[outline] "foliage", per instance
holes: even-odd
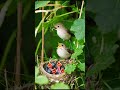
[[[39,9],[38,8],[46,6],[50,1],[36,1],[35,4],[35,9]]]
[[[63,83],[57,83],[53,85],[52,84],[51,89],[69,89],[69,86]]]
[[[69,74],[77,72],[77,75],[74,77],[79,78],[74,80],[75,82],[76,80],[75,88],[82,89],[80,88],[85,89],[85,82],[84,84],[85,78],[85,59],[84,55],[85,31],[85,10],[83,6],[82,10],[82,14],[80,18],[79,14],[80,16],[80,8],[82,1],[75,1],[74,3],[70,1],[43,1],[36,1],[35,4],[35,10],[36,12],[40,10],[41,10],[41,12],[35,13],[35,27],[35,35],[37,46],[35,54],[36,58],[39,55],[41,55],[41,47],[42,41],[41,43],[42,37],[41,38],[42,32],[42,27],[44,27],[44,32],[45,30],[44,37],[45,37],[44,44],[44,56],[45,54],[44,60],[48,62],[49,58],[55,59],[59,59],[59,58],[56,52],[56,48],[58,44],[58,42],[64,43],[68,48],[74,51],[74,52],[71,57],[74,61],[74,62],[65,66],[65,71],[68,75]],[[54,24],[59,23],[57,22],[62,22],[67,29],[73,34],[71,39],[68,41],[64,41],[57,36],[56,30],[54,30]],[[63,86],[67,89],[70,87],[72,90],[72,84],[69,85],[69,87],[68,87],[68,83],[64,84],[61,81],[60,83],[56,83],[56,84],[51,86],[51,89],[55,89],[62,88]],[[45,14],[42,18],[42,8],[40,7],[44,7]],[[36,65],[37,69],[39,65],[38,61],[40,59],[36,59]],[[36,84],[38,85],[42,88],[43,88],[42,85]],[[40,74],[40,73],[35,77],[36,79]],[[83,72],[83,75],[80,76],[80,72],[82,74]],[[48,5],[52,5],[53,3],[53,7]],[[37,2],[41,2],[40,4]],[[40,80],[45,80],[43,79],[42,79]]]
[[[74,31],[75,36],[77,40],[80,40],[85,38],[85,19],[78,19],[74,21],[73,25],[72,25],[70,30],[73,31]]]
[[[37,76],[35,79],[35,83],[38,84],[43,85],[44,84],[48,84],[48,78],[46,76],[40,75],[41,76]]]
[[[65,66],[65,69],[66,73],[70,74],[75,71],[76,65],[74,64],[69,64]]]
[[[86,8],[87,16],[86,14],[87,19],[86,24],[87,29],[86,32],[86,47],[87,51],[86,52],[88,56],[85,58],[87,58],[87,62],[89,62],[91,63],[86,73],[87,78],[95,77],[90,80],[95,82],[91,83],[91,88],[94,89],[96,87],[100,89],[108,90],[120,89],[119,85],[117,84],[120,80],[119,77],[119,73],[120,69],[116,69],[120,67],[119,66],[117,63],[119,59],[118,57],[117,57],[120,53],[118,53],[119,47],[119,28],[120,24],[118,20],[120,14],[118,11],[119,5],[117,5],[120,3],[114,0],[103,0],[99,1],[93,0],[90,1],[88,0],[88,5],[87,3]],[[94,83],[99,82],[97,85]],[[109,5],[108,3],[109,1]],[[101,5],[102,3],[102,7]],[[87,82],[89,82],[88,80]],[[112,84],[113,83],[115,84]]]
[[[16,66],[16,56],[18,56],[18,54],[16,54],[17,48],[16,49],[17,45],[16,44],[18,39],[16,38],[17,34],[18,27],[17,22],[19,17],[17,17],[18,15],[18,8],[17,10],[18,4],[18,0],[1,0],[0,3],[0,10],[1,8],[0,17],[1,21],[0,22],[0,53],[1,51],[0,58],[0,85],[1,89],[10,89],[14,87],[14,85],[17,86],[15,78],[16,73],[17,73]],[[32,16],[32,10],[35,10],[33,9],[32,8],[32,1],[26,2],[28,1],[23,1],[22,4],[22,29],[21,34],[22,32],[21,38],[22,43],[21,46],[22,46],[21,48],[20,63],[19,63],[21,67],[20,73],[17,74],[18,76],[20,75],[20,78],[16,78],[21,80],[20,84],[18,87],[18,89],[20,85],[20,88],[25,85],[27,84],[30,84],[30,86],[33,86],[29,83],[33,83],[34,81],[34,68],[30,67],[31,64],[33,67],[34,57],[34,50],[32,47],[33,43],[33,41],[31,45],[30,42],[33,40],[30,38],[35,38],[31,36],[34,32],[31,35],[32,29],[33,31],[34,23],[33,25],[30,23],[33,23]],[[4,77],[4,72],[6,75],[6,77]],[[9,84],[6,84],[6,80],[7,82]],[[24,86],[27,88],[28,88],[28,86]],[[28,31],[29,29],[29,33]],[[32,49],[29,49],[30,48]],[[18,82],[19,84],[19,81]]]

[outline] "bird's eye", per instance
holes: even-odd
[[[63,43],[62,46],[64,46]]]
[[[58,27],[59,27],[59,26],[58,25]]]

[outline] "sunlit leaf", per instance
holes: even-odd
[[[73,71],[74,73],[74,71],[76,67],[76,65],[74,64],[69,64],[65,66],[65,72],[69,74],[71,74]]]
[[[75,37],[79,40],[84,39],[85,35],[85,20],[83,19],[78,19],[74,21],[73,25],[72,25],[70,30],[74,32]]]
[[[85,63],[81,63],[81,62],[77,65],[80,70],[85,72]]]
[[[75,58],[80,55],[83,51],[84,45],[80,45],[79,47],[75,49],[74,53],[72,54],[71,58]]]
[[[43,85],[44,84],[48,84],[48,82],[49,82],[47,77],[43,75],[41,75],[36,77],[35,78],[35,83],[38,84]]]
[[[35,76],[37,76],[39,72],[39,70],[37,66],[35,66]]]
[[[51,89],[55,89],[58,90],[59,89],[60,90],[65,89],[69,90],[69,86],[63,83],[57,83],[53,85],[52,84]]]
[[[39,7],[43,7],[47,5],[50,1],[35,1],[35,9],[38,9]]]

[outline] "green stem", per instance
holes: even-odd
[[[78,10],[67,13],[57,16],[55,17],[60,17],[73,13],[78,12],[76,11]]]
[[[37,54],[39,48],[42,41],[42,39],[40,39],[37,45],[37,47],[35,51],[35,56],[36,58]],[[45,35],[48,29],[46,29],[44,35]]]
[[[39,28],[40,30],[40,25],[41,27],[44,20],[48,13],[49,12],[46,12],[44,17],[42,19],[39,24],[35,30],[35,38],[37,35]]]
[[[37,45],[37,47],[35,53],[35,57],[36,57],[39,47],[41,43],[42,39],[40,39]]]

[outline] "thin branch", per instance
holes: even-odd
[[[7,75],[6,69],[5,68],[4,73],[6,85],[6,90],[8,90],[8,86]]]
[[[68,6],[60,6],[60,7],[52,9],[53,10],[36,10],[35,13],[47,12],[51,12],[56,11],[59,9],[66,7]]]
[[[15,73],[16,71],[15,80],[15,85],[19,86],[20,84],[20,70],[21,66],[20,68],[21,62],[20,64],[21,58],[20,59],[21,53],[21,38],[22,24],[22,4],[21,0],[19,0],[18,5],[18,25],[17,38],[17,50],[16,63],[16,69]]]
[[[44,27],[43,27],[43,23],[42,23],[42,51],[41,51],[41,62],[43,62],[44,61]],[[44,17],[44,12],[42,12],[42,19]],[[44,10],[44,7],[41,9]],[[45,22],[43,21],[43,22]]]
[[[82,0],[82,3],[80,11],[79,18],[81,18],[83,6],[84,4],[84,0]]]
[[[50,12],[54,10],[36,10],[35,13],[46,12]]]

